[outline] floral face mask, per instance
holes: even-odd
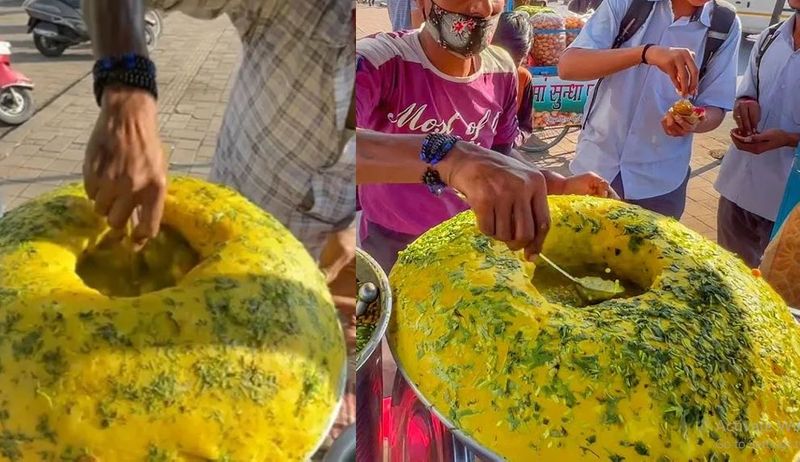
[[[464,58],[468,58],[483,51],[490,43],[493,34],[496,29],[499,15],[488,18],[478,18],[445,10],[432,1],[432,10],[426,20],[426,28],[440,45],[453,53]]]

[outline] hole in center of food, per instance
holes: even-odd
[[[600,303],[604,300],[590,300],[579,290],[578,286],[560,273],[542,261],[536,266],[532,282],[537,289],[548,302],[561,305],[575,307],[584,307]],[[587,265],[579,268],[571,267],[564,267],[564,269],[576,278],[591,278],[590,281],[605,281],[602,286],[613,285],[615,281],[619,281],[619,286],[625,290],[608,299],[628,298],[640,295],[645,291],[633,282],[622,278],[616,275],[609,269],[602,265]]]
[[[78,260],[76,271],[86,285],[109,297],[132,297],[174,286],[199,263],[199,256],[180,233],[170,227],[162,226],[160,233],[146,244],[144,248],[137,252],[133,251],[127,238],[122,238],[109,233],[95,246],[86,251]]]

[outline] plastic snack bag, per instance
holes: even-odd
[[[537,14],[542,13],[548,13],[555,14],[555,10],[551,8],[544,6],[524,5],[516,8],[515,7],[515,11],[525,12],[531,17]]]
[[[531,18],[531,23],[534,29],[533,36],[533,46],[532,52],[536,66],[556,66],[562,53],[566,47],[565,20],[557,14],[551,13],[538,13]]]
[[[573,15],[565,18],[565,27],[566,31],[565,40],[565,46],[569,47],[571,43],[575,40],[582,29],[585,25],[586,21],[584,17]]]

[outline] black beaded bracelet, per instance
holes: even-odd
[[[428,188],[431,193],[437,196],[441,195],[446,188],[446,184],[442,181],[441,177],[437,171],[429,167],[423,175],[422,181]]]
[[[96,62],[93,69],[95,98],[99,107],[102,102],[103,91],[108,85],[119,84],[145,90],[152,94],[154,98],[158,99],[158,92],[156,80],[156,66],[148,57],[132,54],[127,54],[120,57],[114,57],[104,58]]]
[[[427,135],[423,142],[421,151],[420,152],[420,159],[430,165],[435,165],[444,159],[444,158],[460,139],[455,136],[438,133],[433,133]]]

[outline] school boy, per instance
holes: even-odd
[[[738,127],[731,134],[732,146],[724,158],[715,187],[720,194],[718,214],[718,243],[741,257],[753,268],[758,266],[769,240],[793,161],[793,155],[800,136],[800,95],[796,84],[800,71],[800,22],[796,13],[792,18],[761,33],[753,49],[747,70],[740,85],[733,115]],[[790,7],[800,10],[800,0],[789,0]]]
[[[735,96],[737,60],[741,26],[733,7],[721,1],[692,0],[605,0],[560,60],[559,73],[564,80],[589,80],[600,79],[587,105],[583,130],[576,149],[576,156],[570,167],[574,174],[594,171],[607,180],[623,199],[664,215],[679,218],[684,212],[693,134],[712,131],[720,125],[726,112],[732,109]],[[695,106],[705,107],[705,116],[695,121],[672,115],[668,110],[682,96],[690,96]]]

